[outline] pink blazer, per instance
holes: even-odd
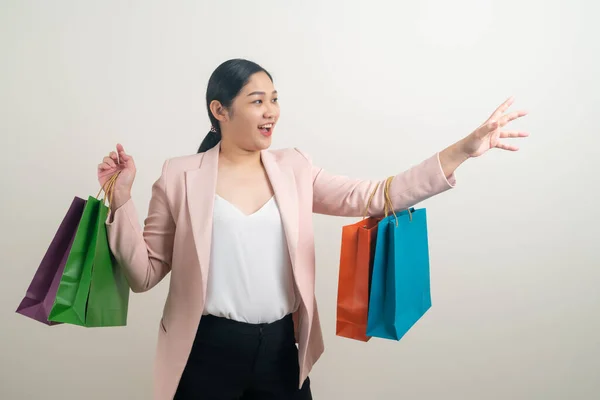
[[[114,256],[126,272],[129,283],[134,292],[143,292],[155,286],[170,272],[170,286],[161,319],[157,327],[158,337],[155,363],[154,398],[158,400],[172,399],[187,361],[204,307],[212,237],[212,213],[217,180],[219,144],[208,152],[169,159],[164,163],[161,175],[153,185],[148,214],[143,227],[139,223],[136,208],[131,199],[115,211],[113,221],[106,220],[109,243]],[[315,257],[312,213],[354,217],[362,216],[370,194],[379,181],[359,180],[331,174],[315,166],[305,154],[296,149],[262,150],[261,157],[280,209],[296,283],[301,297],[301,305],[294,317],[299,354],[300,386],[324,350],[324,345],[315,295]],[[454,176],[445,177],[437,153],[421,163],[395,176],[390,187],[390,196],[396,210],[404,209],[455,186]],[[383,185],[380,185],[370,205],[369,215],[382,215],[384,211]]]

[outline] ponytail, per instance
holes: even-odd
[[[216,131],[211,130],[205,137],[199,147],[198,152],[199,153],[205,152],[211,149],[217,145],[221,140],[221,133]]]

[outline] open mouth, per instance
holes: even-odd
[[[271,123],[267,124],[265,124],[258,127],[262,134],[266,136],[269,136],[272,132],[273,128],[273,124]]]

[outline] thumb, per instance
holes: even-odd
[[[118,145],[117,143],[117,152],[121,161],[127,162],[131,160],[131,156],[128,155],[125,151],[123,146],[119,143]]]

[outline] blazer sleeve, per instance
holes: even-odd
[[[370,196],[374,190],[375,192],[367,213],[368,216],[383,216],[385,204],[384,193],[385,179],[379,180],[365,180],[355,179],[344,176],[331,174],[323,169],[313,165],[309,156],[297,149],[309,162],[312,170],[313,190],[313,213],[347,217],[363,217]],[[394,175],[390,185],[389,194],[395,211],[405,210],[433,196],[455,187],[456,181],[454,174],[446,177],[442,169],[438,152],[427,159],[405,171]]]
[[[157,285],[171,270],[171,265],[175,230],[176,226],[168,203],[167,192],[167,180],[168,160],[163,164],[161,176],[153,185],[148,214],[144,222],[144,227],[140,226],[135,205],[131,199],[113,212],[112,221],[110,214],[106,221],[108,239],[111,250],[120,266],[124,269],[129,284],[133,292],[144,292]]]

